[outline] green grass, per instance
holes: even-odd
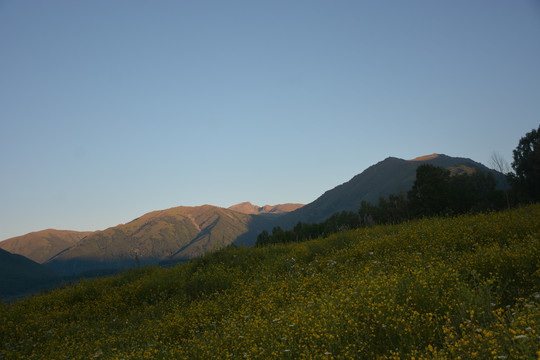
[[[228,248],[172,268],[145,267],[105,279],[89,280],[0,307],[0,359],[210,359],[269,359],[372,359],[379,358],[472,359],[537,359],[540,346],[540,204],[498,213],[421,220],[395,226],[382,226],[338,233],[326,238],[307,242],[258,248]]]

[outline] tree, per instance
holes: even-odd
[[[263,230],[258,236],[257,238],[256,245],[257,247],[262,246],[268,245],[271,241],[270,236],[267,230]]]
[[[521,138],[517,147],[513,152],[513,158],[512,167],[516,173],[512,177],[512,185],[520,197],[520,201],[531,201],[535,202],[540,201],[540,127],[536,130],[534,129]]]
[[[407,195],[411,212],[415,216],[427,216],[442,215],[448,211],[449,207],[449,193],[450,189],[449,185],[450,171],[445,169],[428,164],[421,164],[416,171],[416,179],[412,188]]]
[[[366,226],[372,226],[376,224],[378,220],[379,214],[379,208],[369,202],[362,200],[360,209],[359,210],[359,214],[360,224]]]
[[[471,211],[478,212],[478,211],[493,210],[502,208],[504,201],[502,191],[496,189],[496,182],[492,172],[486,172],[478,169],[470,175],[463,174],[451,176],[449,180],[449,208],[452,212],[457,214]]]
[[[508,180],[511,175],[511,169],[507,161],[497,152],[493,152],[491,156],[490,162],[492,167],[496,170],[505,175],[504,179],[503,188],[504,193],[505,193],[507,208],[510,208],[509,193],[508,195],[509,185]]]
[[[409,218],[408,204],[405,198],[402,193],[398,194],[399,195],[391,194],[388,196],[388,200],[386,200],[382,197],[379,198],[379,206],[381,214],[383,219],[380,219],[385,223],[392,223],[396,224],[404,221]]]

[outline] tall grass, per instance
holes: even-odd
[[[540,355],[540,204],[503,212],[421,220],[394,226],[382,226],[338,233],[326,238],[299,243],[258,248],[229,248],[169,269],[146,267],[106,279],[90,280],[0,307],[0,359],[227,359],[269,359],[392,359],[407,358],[428,359],[537,359]]]

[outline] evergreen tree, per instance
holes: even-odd
[[[535,202],[540,201],[540,127],[536,130],[534,129],[521,138],[517,147],[513,152],[513,158],[512,167],[516,173],[512,177],[512,184],[521,201],[531,201]]]
[[[428,164],[421,164],[416,171],[416,179],[411,190],[408,193],[408,199],[411,213],[415,216],[430,216],[441,215],[448,212],[449,208],[449,186],[450,172],[445,169]]]

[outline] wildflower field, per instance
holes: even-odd
[[[536,359],[540,357],[540,204],[502,212],[420,220],[393,226],[379,226],[337,233],[329,237],[306,242],[257,248],[228,248],[173,268],[145,267],[104,279],[88,280],[7,305],[0,304],[0,359],[379,359]]]

